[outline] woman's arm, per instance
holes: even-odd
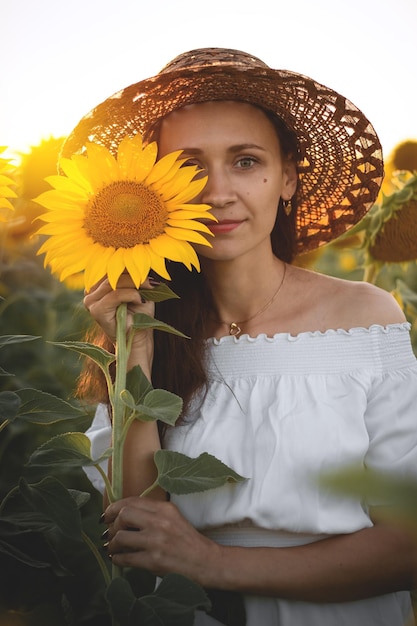
[[[173,504],[138,498],[130,498],[110,505],[105,512],[105,522],[110,526],[108,550],[115,564],[124,567],[143,567],[160,576],[170,572],[182,573],[204,587],[238,591],[249,594],[273,596],[295,600],[313,602],[334,602],[351,601],[395,591],[412,588],[416,564],[416,549],[409,536],[400,529],[381,524],[350,534],[337,536],[302,546],[279,548],[255,548],[220,546],[196,531],[181,515]]]

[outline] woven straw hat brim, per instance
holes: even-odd
[[[241,67],[237,65],[223,64],[168,71],[125,88],[100,104],[81,120],[64,144],[62,155],[67,157],[83,151],[87,142],[92,141],[107,146],[113,153],[125,134],[146,133],[159,119],[177,109],[190,104],[214,100],[234,100],[247,102],[275,112],[296,135],[299,147],[300,188],[297,196],[298,206],[297,217],[298,253],[306,252],[330,241],[342,234],[361,219],[376,199],[383,177],[383,162],[380,142],[372,125],[358,108],[343,96],[305,76],[285,70],[274,70],[267,67]]]

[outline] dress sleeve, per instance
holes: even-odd
[[[85,433],[91,441],[91,454],[93,459],[98,458],[106,450],[111,446],[111,441],[112,429],[107,405],[103,404],[98,404],[94,418],[89,428]],[[104,495],[105,487],[103,479],[98,470],[92,466],[87,466],[82,468],[95,488]],[[107,474],[108,468],[108,461],[106,460],[99,464]]]
[[[377,351],[375,365],[376,372],[373,376],[365,418],[369,439],[369,448],[365,458],[365,464],[368,468],[400,477],[417,478],[417,362],[413,353],[408,332],[403,331],[386,337]]]

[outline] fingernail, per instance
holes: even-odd
[[[108,537],[109,533],[109,529],[106,529],[101,535],[101,539],[104,540],[106,540]]]
[[[99,524],[105,523],[105,513],[102,513],[99,519]]]
[[[107,542],[103,543],[103,549],[107,551],[109,544],[108,540]]]
[[[148,280],[150,285],[154,287],[157,286],[159,286],[161,283],[161,281],[159,281],[156,279],[150,276]]]

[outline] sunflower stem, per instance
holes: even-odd
[[[113,428],[112,480],[112,493],[115,500],[123,498],[123,458],[124,436],[124,425],[126,408],[122,400],[122,392],[126,387],[126,382],[128,353],[126,335],[127,305],[123,303],[118,306],[116,313],[116,348],[115,352],[116,360],[116,370],[114,386],[114,392],[112,400]],[[112,564],[112,579],[123,575],[122,568]]]
[[[90,538],[83,530],[82,532],[82,538],[93,554],[99,566],[106,584],[109,585],[111,581],[109,573],[102,557],[94,542]]]
[[[370,283],[374,283],[376,278],[377,272],[376,264],[374,263],[369,263],[365,265],[363,281]]]

